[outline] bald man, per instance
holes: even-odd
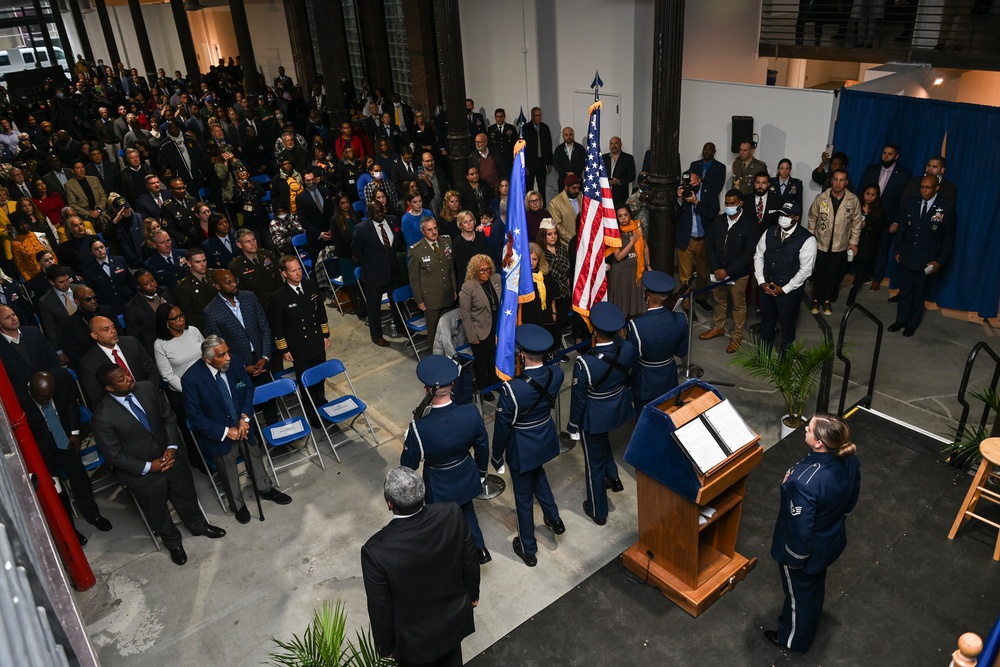
[[[632,155],[622,151],[622,140],[616,136],[609,140],[609,153],[604,153],[602,157],[611,188],[612,196],[616,210],[624,205],[629,196],[629,188],[636,178],[636,170],[634,158]]]
[[[129,336],[120,336],[115,322],[105,316],[96,316],[91,319],[89,329],[91,337],[97,344],[81,358],[78,377],[87,403],[92,409],[96,409],[98,403],[107,394],[97,378],[97,371],[101,366],[110,362],[118,365],[128,372],[136,382],[147,381],[157,384],[160,378],[155,363],[136,338]]]
[[[485,133],[480,133],[474,136],[475,150],[470,154],[468,163],[470,167],[475,167],[478,171],[480,180],[488,185],[495,191],[500,181],[508,172],[508,167],[502,155],[490,148],[488,138]],[[478,215],[479,211],[473,211]]]

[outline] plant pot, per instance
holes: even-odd
[[[791,426],[786,422],[792,418],[787,414],[782,417],[780,424],[780,439],[783,439],[794,432],[799,427],[806,423],[804,420],[800,421],[797,425]]]

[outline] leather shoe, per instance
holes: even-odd
[[[595,517],[590,507],[590,505],[587,501],[583,501],[583,509],[584,513],[594,521],[597,525],[602,526],[606,524],[606,518],[599,519]]]
[[[696,299],[696,304],[709,313],[712,313],[713,311],[712,305],[705,299]]]
[[[881,287],[881,283],[880,282],[876,283],[875,281],[872,281],[870,285],[869,289],[871,292],[875,292],[879,291]]]
[[[551,529],[556,535],[560,535],[564,533],[566,529],[565,525],[561,519],[551,520],[545,517],[544,524]]]
[[[484,548],[478,550],[479,561],[481,565],[489,563],[492,559],[491,555],[488,549],[484,547]]]
[[[179,546],[175,549],[169,549],[169,553],[172,561],[177,565],[184,565],[187,561],[187,556],[185,551],[182,546]]]
[[[908,326],[904,329],[903,333],[903,337],[911,337],[915,334],[916,328],[917,327]]]
[[[528,567],[535,567],[537,564],[537,557],[534,555],[527,555],[525,554],[519,537],[515,537],[512,542],[512,546],[515,553]]]
[[[888,303],[898,303],[899,301],[899,294],[897,293],[896,295],[892,296],[888,299]]]
[[[112,525],[110,521],[104,517],[100,515],[92,519],[87,519],[87,522],[92,525],[100,531],[105,532],[112,530]]]
[[[713,328],[699,335],[699,339],[704,340],[708,340],[725,335],[725,329],[721,328]]]
[[[482,400],[486,402],[495,402],[496,398],[493,392],[486,392],[481,394]]]
[[[379,338],[381,339],[374,340],[373,343],[378,346],[383,347],[390,347],[390,343],[386,340],[383,338]]]
[[[196,536],[204,536],[210,539],[219,539],[226,535],[226,530],[210,524],[206,526],[204,531],[194,534]]]
[[[74,529],[77,538],[81,546],[85,546],[88,542],[88,538],[78,531]]]
[[[728,345],[727,344],[726,353],[731,354],[736,352],[740,348],[741,344],[741,339],[731,338]]]
[[[613,479],[615,480],[606,481],[606,488],[610,489],[611,491],[616,493],[624,491],[624,487],[620,479]]]
[[[269,490],[259,494],[262,499],[268,500],[280,505],[286,505],[291,503],[292,501],[291,497],[273,487]]]
[[[786,646],[779,641],[777,631],[773,630],[767,630],[763,633],[766,640],[774,646],[798,655],[804,655],[804,652],[797,651]]]
[[[895,322],[886,328],[888,332],[897,332],[904,328],[904,324],[900,322]]]
[[[248,509],[245,504],[241,508],[234,513],[237,520],[240,524],[245,524],[249,523],[251,519],[251,515]]]

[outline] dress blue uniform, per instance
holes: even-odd
[[[678,386],[675,356],[686,357],[688,349],[688,327],[686,317],[661,306],[649,307],[645,314],[628,322],[627,336],[638,352],[638,364],[632,375],[631,389],[636,418],[646,404]],[[666,295],[673,291],[675,285],[672,277],[660,271],[645,271],[641,281],[647,291],[654,294]]]
[[[584,511],[600,525],[604,524],[608,512],[605,480],[618,480],[619,476],[610,445],[608,433],[634,418],[634,410],[625,387],[638,356],[633,344],[616,336],[611,342],[598,344],[575,360],[572,387],[571,411],[567,430],[572,436],[581,432],[587,470],[587,500],[584,505]],[[625,326],[625,315],[613,304],[602,302],[593,305],[590,315],[592,324],[597,331],[610,335]]]
[[[494,467],[499,470],[505,457],[509,466],[515,499],[520,547],[526,559],[530,560],[538,550],[534,534],[533,503],[537,497],[546,524],[555,527],[561,523],[557,506],[542,466],[560,453],[559,436],[551,412],[564,378],[563,371],[556,366],[535,366],[523,370],[521,375],[503,384],[497,404],[492,457]],[[539,325],[525,324],[517,328],[515,335],[516,345],[527,352],[540,355],[552,348],[554,343],[552,336]]]
[[[953,251],[956,221],[954,205],[942,199],[935,193],[934,197],[926,202],[919,197],[908,197],[900,216],[900,228],[897,234],[900,290],[896,323],[906,327],[905,335],[911,335],[921,322],[924,311],[924,304],[932,279],[924,270],[932,261],[944,266]]]
[[[400,464],[416,470],[422,460],[427,503],[454,502],[461,506],[478,549],[485,550],[485,544],[472,501],[483,493],[482,481],[486,476],[489,457],[489,438],[482,417],[473,404],[459,405],[449,403],[433,407],[427,416],[412,421],[405,438]],[[418,377],[427,387],[440,388],[453,384],[458,375],[458,366],[450,359],[441,355],[432,355],[421,360],[417,368]],[[469,455],[470,446],[474,451],[474,457]]]
[[[814,638],[824,599],[826,570],[840,556],[846,545],[846,515],[855,507],[860,491],[860,463],[856,455],[839,458],[835,452],[812,452],[788,470],[781,485],[781,500],[771,548],[771,556],[779,563],[785,599],[778,630],[778,641],[787,648],[802,653],[807,651]]]

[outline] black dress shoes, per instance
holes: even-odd
[[[223,537],[227,534],[224,529],[208,524],[204,531],[194,534],[196,536],[203,536],[212,539],[218,539]]]
[[[904,324],[900,322],[895,322],[887,327],[887,331],[894,333],[899,331],[904,328]]]
[[[484,547],[484,548],[478,550],[478,554],[480,565],[484,564],[489,563],[492,559],[491,555],[488,549]]]
[[[903,333],[903,337],[912,337],[915,333],[916,329],[917,328],[912,326],[908,326],[904,329]]]
[[[251,519],[251,515],[245,503],[241,508],[234,513],[235,517],[240,524],[245,524],[249,523]]]
[[[551,529],[556,535],[560,535],[565,533],[566,529],[564,524],[562,520],[560,519],[551,520],[547,518],[544,519],[544,524]]]
[[[780,642],[778,636],[778,632],[774,630],[767,630],[763,633],[766,640],[774,646],[798,655],[804,655],[805,653],[788,648],[788,647]]]
[[[606,480],[606,488],[611,490],[613,492],[624,492],[624,487],[620,479]]]
[[[888,303],[898,303],[900,299],[898,292],[896,295],[892,296],[887,299]]]
[[[291,497],[279,491],[275,487],[265,492],[262,492],[258,495],[263,499],[269,500],[280,505],[286,505],[291,503],[292,501]]]
[[[172,561],[177,565],[184,565],[187,561],[187,556],[185,551],[182,546],[179,546],[175,549],[169,549],[169,553]]]
[[[87,522],[92,525],[100,531],[105,532],[112,530],[112,525],[110,521],[104,517],[100,515],[92,519],[87,519]]]
[[[606,524],[606,517],[601,519],[596,518],[590,506],[589,502],[585,501],[583,503],[583,509],[584,513],[594,521],[597,525],[602,526]]]
[[[537,558],[533,555],[527,555],[525,554],[519,537],[515,537],[512,542],[512,546],[515,553],[528,567],[535,567],[537,564]]]
[[[482,400],[486,402],[495,402],[496,398],[493,392],[486,392],[481,394]]]
[[[88,538],[78,531],[74,529],[77,538],[81,546],[85,546],[88,542]]]

